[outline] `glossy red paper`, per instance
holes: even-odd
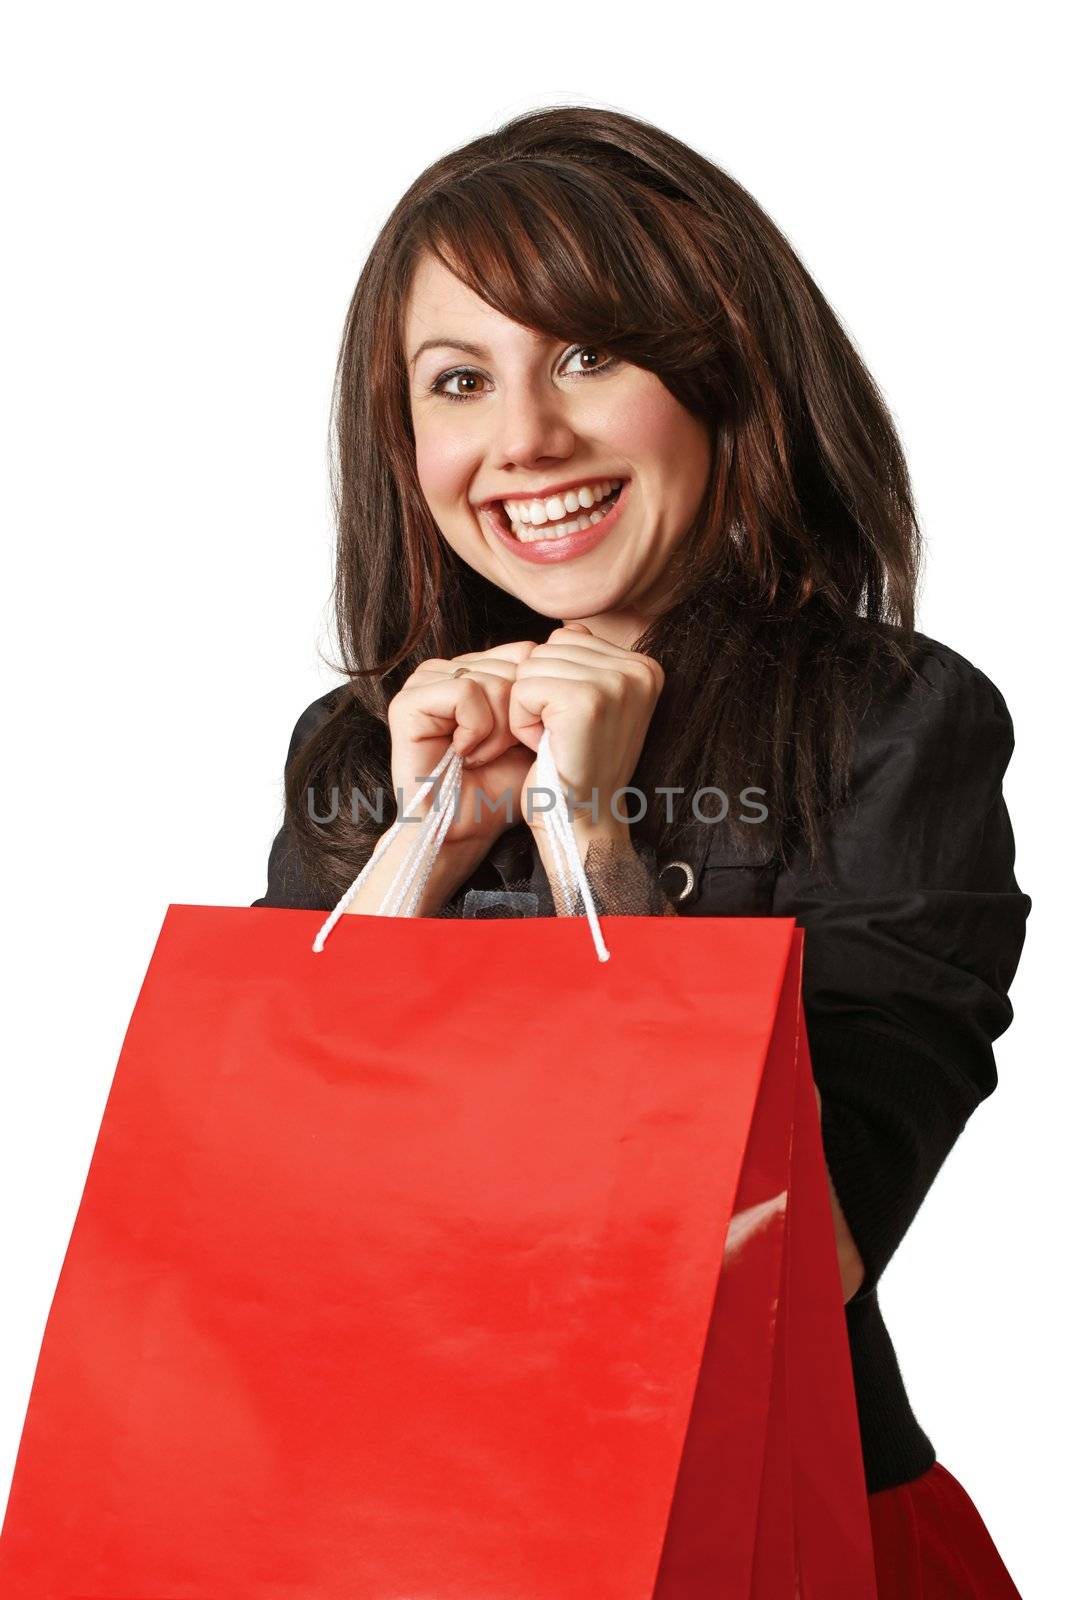
[[[341,919],[321,955],[310,952],[319,912],[170,906],[124,1042],[42,1343],[0,1544],[0,1595],[40,1600],[675,1600],[714,1596],[874,1600],[869,1528],[844,1318],[800,998],[802,935],[791,919],[603,918],[611,961],[596,961],[584,919]]]

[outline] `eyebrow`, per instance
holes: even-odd
[[[480,360],[488,360],[489,353],[482,346],[460,339],[450,339],[437,336],[421,342],[408,364],[413,368],[420,355],[429,349],[452,349],[462,351]]]
[[[441,336],[433,336],[420,344],[410,359],[409,368],[413,368],[420,355],[429,349],[449,349],[461,351],[485,362],[490,359],[490,352],[483,347],[469,341]],[[547,341],[550,335],[536,335],[541,342]]]

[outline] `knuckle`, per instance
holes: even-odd
[[[641,658],[640,664],[643,682],[653,696],[658,699],[664,687],[666,675],[660,664],[651,658]]]

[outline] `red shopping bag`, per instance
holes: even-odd
[[[612,960],[594,960],[582,918],[477,920],[343,916],[323,953],[311,953],[317,911],[170,906],[124,1041],[42,1342],[0,1542],[0,1593],[12,1600],[343,1600],[684,1600],[698,1596],[874,1600],[869,1523],[840,1284],[800,997],[802,934],[791,919],[606,917]]]

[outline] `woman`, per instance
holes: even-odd
[[[286,768],[286,818],[271,850],[266,906],[331,908],[367,863],[376,841],[450,745],[465,756],[461,800],[417,909],[420,915],[482,914],[573,911],[554,876],[531,769],[546,728],[599,910],[657,915],[793,915],[806,930],[804,993],[838,1247],[881,1595],[1017,1595],[975,1507],[936,1455],[910,1406],[878,1303],[878,1282],[969,1115],[997,1084],[992,1044],[1012,1020],[1008,996],[1031,903],[1015,883],[1013,838],[1001,787],[1014,736],[1000,691],[959,653],[913,630],[919,539],[905,458],[884,401],[835,315],[783,236],[740,185],[689,148],[637,118],[584,107],[528,113],[438,162],[414,182],[385,225],[362,272],[345,323],[334,408],[338,542],[335,599],[345,683],[310,705],[294,727]],[[346,909],[374,913],[405,840],[403,828]]]

